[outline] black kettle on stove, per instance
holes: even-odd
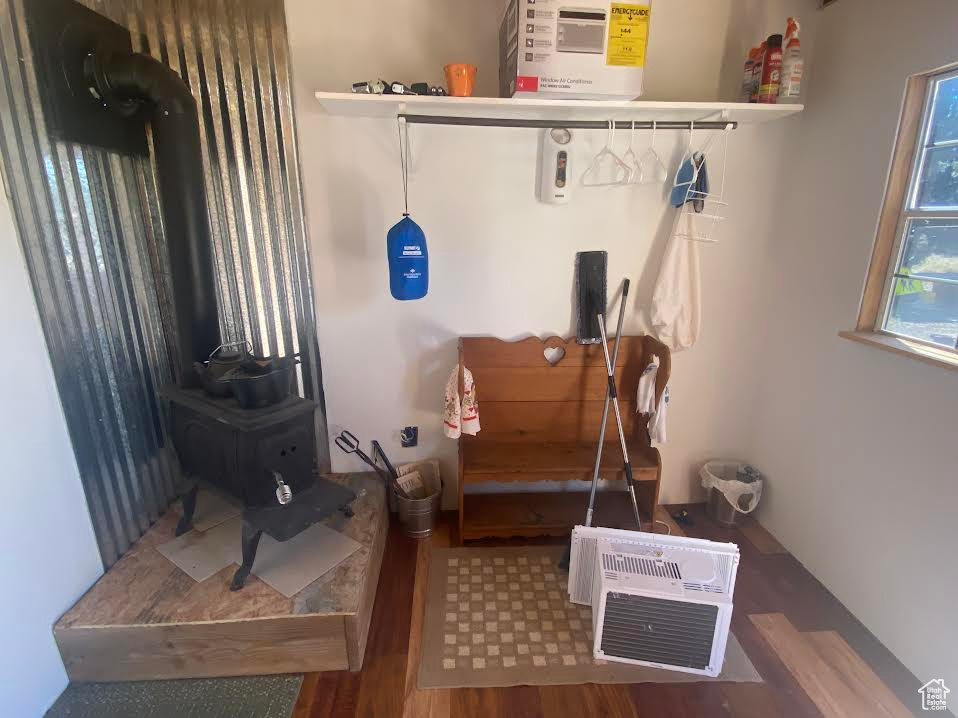
[[[241,366],[252,359],[252,346],[248,340],[221,344],[211,354],[206,362],[194,362],[194,369],[201,380],[203,388],[209,395],[219,397],[229,397],[232,393],[231,383],[225,376],[228,372]]]

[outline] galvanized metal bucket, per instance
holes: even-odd
[[[397,467],[399,476],[415,471],[419,473],[425,486],[432,494],[424,498],[411,499],[400,496],[392,489],[389,493],[391,507],[395,506],[403,533],[414,538],[428,537],[434,529],[440,508],[443,485],[438,462],[434,459],[415,462]]]
[[[403,533],[414,538],[422,538],[430,536],[435,526],[436,520],[440,509],[441,489],[431,496],[423,499],[409,499],[396,495],[395,499],[397,504],[400,523]]]

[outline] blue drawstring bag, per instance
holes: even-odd
[[[420,227],[407,214],[387,232],[387,251],[391,293],[394,299],[402,301],[421,299],[428,293],[428,254],[425,235]]]

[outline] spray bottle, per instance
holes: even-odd
[[[761,83],[762,72],[767,50],[766,44],[763,40],[759,48],[754,61],[749,103],[758,103],[759,90]]]
[[[751,101],[754,68],[759,50],[758,48],[752,48],[749,52],[745,63],[741,97],[741,101],[747,103]]]
[[[786,103],[798,103],[801,92],[801,85],[804,68],[804,64],[799,37],[800,25],[795,18],[789,17],[787,23],[787,28],[785,38],[785,49],[783,53],[781,80],[779,92],[779,101]]]
[[[767,38],[761,78],[761,82],[758,92],[758,102],[773,104],[777,102],[780,88],[782,61],[782,48],[783,36],[778,33]]]

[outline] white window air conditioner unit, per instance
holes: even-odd
[[[575,587],[570,570],[570,598],[590,573],[594,637],[593,655],[599,659],[680,671],[714,677],[722,671],[733,606],[732,598],[739,559],[739,550],[735,544],[639,532],[576,527],[573,536],[573,567],[578,562]],[[591,571],[583,570],[586,563],[592,563]]]

